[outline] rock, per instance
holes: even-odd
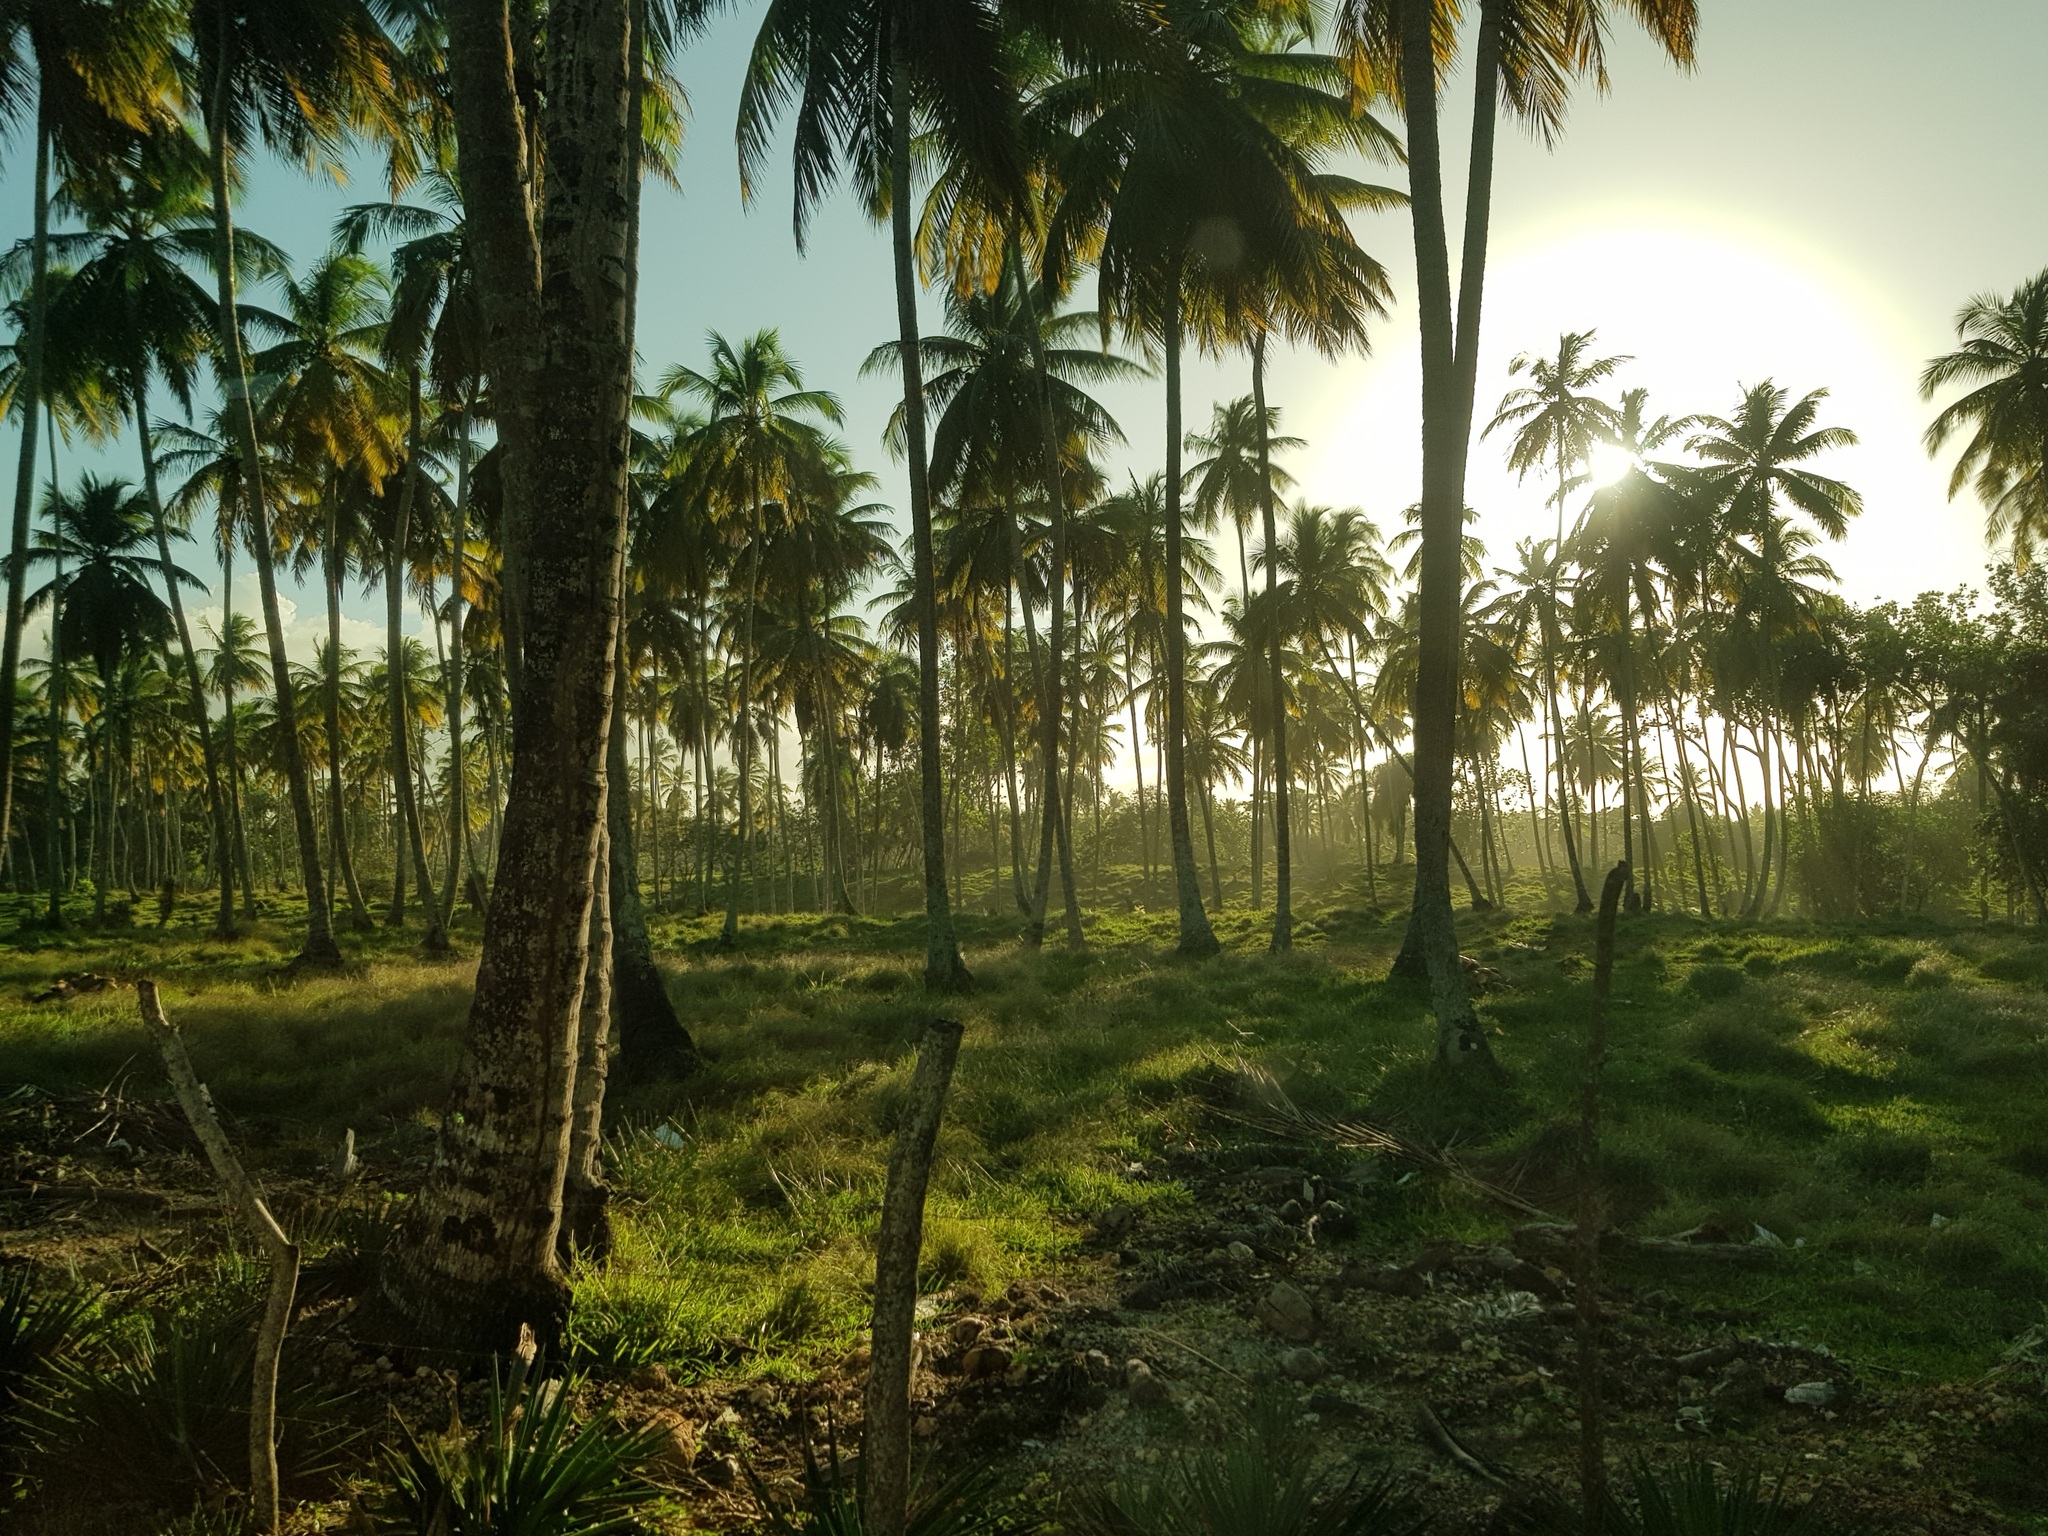
[[[871,1359],[871,1349],[863,1344],[848,1352],[844,1361],[844,1368],[849,1375],[862,1375],[868,1370]]]
[[[1313,1305],[1305,1294],[1292,1284],[1283,1281],[1275,1284],[1258,1302],[1255,1311],[1259,1321],[1281,1339],[1294,1343],[1307,1343],[1315,1337],[1316,1323]]]
[[[748,1388],[741,1395],[741,1401],[751,1408],[764,1409],[772,1407],[776,1400],[776,1393],[773,1387],[765,1383],[761,1383]]]
[[[727,1454],[713,1457],[701,1468],[700,1475],[708,1482],[717,1487],[733,1487],[740,1479],[740,1465],[736,1457]]]
[[[988,1325],[984,1319],[977,1317],[964,1317],[955,1321],[948,1331],[950,1340],[956,1348],[967,1348],[978,1342],[986,1332]]]
[[[1280,1206],[1277,1213],[1280,1220],[1289,1226],[1300,1225],[1304,1219],[1306,1213],[1300,1200],[1290,1198]]]
[[[1237,1264],[1244,1265],[1252,1263],[1255,1257],[1253,1250],[1244,1242],[1235,1240],[1230,1243],[1225,1251],[1230,1261]]]
[[[1112,1363],[1106,1353],[1099,1349],[1090,1349],[1082,1357],[1081,1363],[1087,1375],[1091,1380],[1104,1383],[1111,1382],[1113,1371]]]
[[[635,1389],[648,1392],[668,1392],[672,1386],[672,1380],[665,1366],[657,1362],[639,1366],[632,1374],[629,1382]]]
[[[1313,1382],[1322,1378],[1327,1372],[1327,1366],[1322,1356],[1313,1348],[1297,1347],[1284,1351],[1279,1358],[1280,1370],[1289,1377],[1302,1382]]]
[[[1414,1297],[1422,1296],[1427,1289],[1424,1277],[1411,1267],[1381,1268],[1370,1265],[1346,1265],[1342,1275],[1344,1286],[1387,1294]]]
[[[1144,1409],[1164,1408],[1171,1405],[1171,1394],[1167,1385],[1156,1376],[1149,1365],[1141,1359],[1134,1358],[1126,1362],[1125,1373],[1126,1391],[1133,1406]]]
[[[1010,1352],[999,1345],[983,1344],[968,1350],[962,1358],[962,1375],[970,1379],[980,1379],[1002,1375],[1009,1369],[1012,1357]]]
[[[669,1411],[655,1415],[647,1424],[651,1440],[650,1458],[660,1466],[678,1473],[686,1473],[694,1468],[699,1448],[699,1429],[695,1423],[679,1413]]]
[[[1274,1190],[1284,1188],[1292,1189],[1307,1181],[1311,1177],[1307,1169],[1290,1166],[1272,1166],[1254,1170],[1247,1176],[1251,1182]]]
[[[1839,1394],[1836,1384],[1830,1381],[1811,1381],[1797,1384],[1785,1390],[1784,1399],[1788,1404],[1808,1405],[1823,1409],[1834,1403]]]

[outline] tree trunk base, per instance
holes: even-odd
[[[558,1251],[565,1270],[576,1258],[588,1262],[602,1262],[613,1249],[614,1235],[609,1213],[610,1187],[602,1182],[589,1186],[567,1185],[564,1190],[563,1214]]]
[[[613,997],[619,1044],[618,1068],[628,1083],[678,1080],[695,1071],[701,1062],[693,1040],[682,1023],[653,964],[622,955],[614,945]]]
[[[287,975],[310,971],[325,971],[339,969],[344,963],[344,958],[338,945],[331,937],[319,943],[309,939],[301,950],[285,967]]]
[[[925,975],[925,986],[927,991],[946,994],[960,994],[972,990],[974,983],[973,976],[956,950],[949,955],[928,959]]]
[[[1203,959],[1213,957],[1221,952],[1222,946],[1212,931],[1202,931],[1183,936],[1176,947],[1176,953],[1184,958]]]

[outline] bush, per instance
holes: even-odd
[[[1296,1426],[1297,1406],[1278,1395],[1254,1398],[1240,1418],[1247,1433],[1224,1448],[1189,1451],[1146,1473],[1124,1476],[1107,1490],[1084,1500],[1079,1514],[1082,1527],[1101,1536],[1301,1536],[1416,1536],[1428,1523],[1418,1506],[1383,1479],[1364,1483],[1356,1471],[1345,1477],[1311,1470],[1310,1450]]]
[[[1821,1528],[1812,1502],[1789,1500],[1782,1480],[1766,1488],[1754,1471],[1726,1473],[1709,1461],[1698,1460],[1660,1469],[1638,1463],[1629,1473],[1624,1491],[1611,1493],[1598,1527],[1604,1536],[1804,1536]],[[1498,1511],[1493,1528],[1505,1536],[1580,1536],[1586,1529],[1579,1502],[1546,1491]],[[1845,1536],[1844,1528],[1830,1524],[1829,1531]]]
[[[654,1430],[628,1431],[603,1416],[579,1427],[574,1420],[574,1383],[557,1380],[506,1392],[493,1377],[488,1421],[472,1434],[458,1427],[448,1436],[422,1437],[408,1430],[403,1445],[390,1457],[390,1481],[379,1507],[379,1529],[393,1536],[623,1536],[643,1529],[638,1513],[659,1494],[637,1474],[653,1445]]]
[[[0,1446],[11,1452],[22,1435],[24,1416],[35,1412],[57,1385],[54,1377],[62,1362],[95,1330],[97,1317],[94,1297],[77,1289],[39,1290],[29,1269],[16,1267],[0,1278]]]

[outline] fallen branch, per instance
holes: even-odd
[[[1424,1404],[1418,1412],[1417,1426],[1424,1439],[1461,1469],[1497,1487],[1510,1487],[1512,1479],[1473,1453],[1456,1438],[1431,1406]]]
[[[300,1255],[248,1178],[222,1128],[208,1091],[195,1073],[180,1032],[164,1014],[154,982],[144,978],[136,984],[144,1028],[154,1037],[176,1096],[204,1150],[229,1205],[242,1213],[271,1261],[270,1285],[257,1337],[253,1366],[249,1440],[251,1502],[260,1532],[276,1533],[280,1520],[275,1418],[280,1357],[294,1302]]]
[[[1236,1069],[1258,1106],[1248,1111],[1221,1111],[1227,1117],[1256,1130],[1295,1140],[1320,1141],[1347,1150],[1363,1151],[1392,1158],[1417,1168],[1448,1177],[1501,1206],[1520,1213],[1555,1220],[1554,1214],[1472,1171],[1449,1152],[1408,1141],[1386,1127],[1361,1119],[1336,1120],[1304,1111],[1294,1103],[1269,1070],[1240,1060]]]

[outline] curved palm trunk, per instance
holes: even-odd
[[[342,957],[333,936],[328,895],[320,864],[310,781],[299,739],[274,568],[272,537],[265,501],[258,435],[237,314],[232,219],[223,117],[225,74],[210,101],[206,125],[214,232],[219,329],[224,353],[228,414],[242,460],[241,484],[244,493],[250,543],[254,551],[270,661],[280,750],[287,783],[307,908],[306,936],[296,964],[337,965]]]
[[[1410,935],[1429,978],[1440,1062],[1500,1073],[1469,999],[1459,957],[1448,882],[1458,680],[1463,489],[1470,393],[1462,401],[1452,323],[1431,31],[1433,7],[1402,7],[1402,50],[1424,387],[1424,466],[1418,594],[1418,663],[1414,715],[1414,782],[1416,873]],[[1471,240],[1467,240],[1466,267],[1476,286],[1484,255],[1475,269]],[[1491,111],[1492,76],[1486,72],[1479,95]],[[1476,313],[1467,340],[1476,347]]]
[[[175,627],[189,703],[200,742],[213,833],[214,859],[220,878],[215,932],[224,937],[233,934],[234,879],[229,811],[222,788],[205,694],[182,600],[181,587],[172,558],[147,419],[144,388],[138,386],[130,390],[141,453],[145,487],[159,559]]]
[[[910,78],[900,39],[892,39],[890,158],[892,196],[890,202],[896,302],[904,387],[904,422],[911,505],[914,603],[919,645],[918,744],[921,790],[923,870],[928,931],[925,976],[927,987],[948,991],[969,985],[971,978],[959,952],[947,891],[939,691],[939,644],[925,422],[911,229]],[[902,29],[910,25],[899,9],[891,26]]]
[[[1274,817],[1275,907],[1269,947],[1275,953],[1292,948],[1290,797],[1282,636],[1277,606],[1277,531],[1270,476],[1270,442],[1264,390],[1265,336],[1263,332],[1255,338],[1252,349],[1253,396],[1256,421],[1260,503],[1267,562],[1266,587],[1268,603],[1273,606],[1267,675],[1271,699],[1270,766]]]
[[[1165,662],[1167,687],[1164,771],[1169,831],[1179,914],[1179,953],[1205,957],[1221,949],[1202,906],[1187,795],[1185,759],[1185,646],[1181,511],[1181,339],[1180,287],[1177,275],[1169,286],[1165,331],[1167,410],[1165,570],[1166,608]]]
[[[332,854],[350,904],[351,924],[359,931],[370,931],[374,926],[354,868],[346,821],[342,765],[343,741],[340,720],[340,595],[342,580],[342,556],[337,544],[338,527],[330,487],[324,556],[328,638],[327,684],[324,711],[328,754],[327,797]]]
[[[11,532],[4,637],[0,642],[0,847],[11,841],[14,782],[14,719],[25,609],[40,412],[43,392],[43,350],[47,308],[47,258],[51,132],[38,94],[28,323],[23,341],[21,397],[21,437]],[[51,861],[54,883],[56,864],[53,842]],[[52,917],[59,915],[53,899]]]

